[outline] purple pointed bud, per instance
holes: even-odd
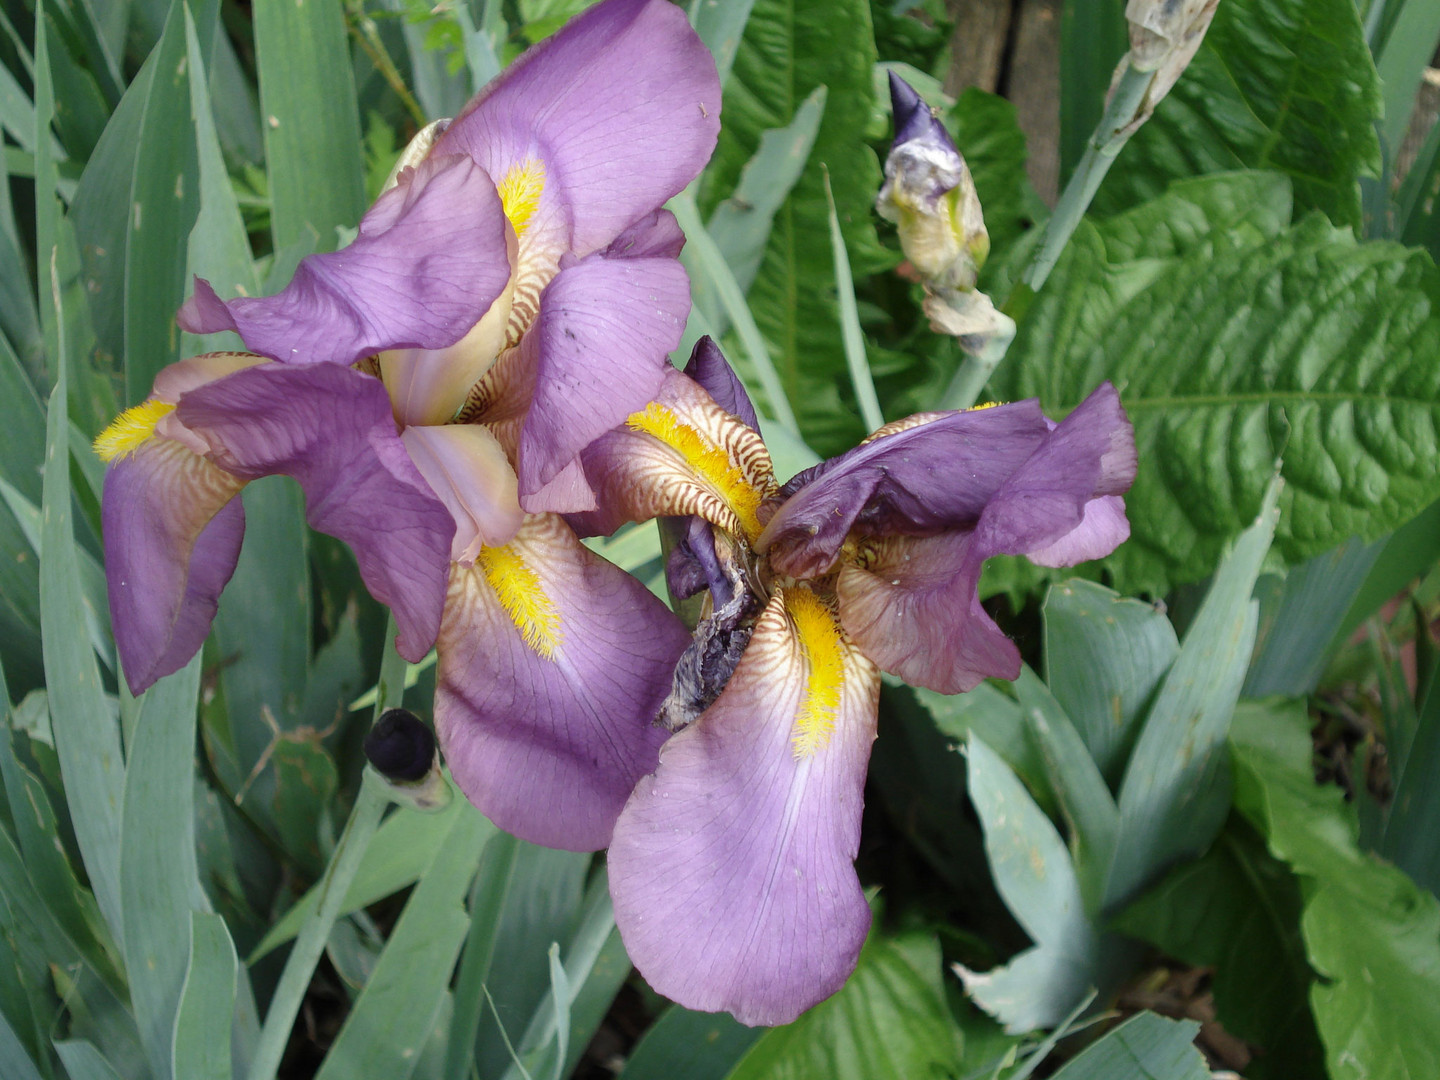
[[[983,214],[968,167],[942,123],[914,89],[892,72],[890,78],[896,137],[885,164],[886,180],[877,197],[876,212],[897,224],[903,251],[928,287],[967,290],[973,287],[990,247]]]

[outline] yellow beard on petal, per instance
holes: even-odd
[[[545,184],[545,166],[539,159],[529,158],[509,170],[497,186],[497,190],[502,202],[503,211],[514,229],[517,237],[523,236],[530,221],[537,209]]]
[[[124,411],[94,439],[93,448],[102,461],[107,463],[132,453],[153,435],[157,422],[176,408],[174,404],[159,400],[149,400]]]
[[[544,591],[537,573],[527,565],[511,544],[498,547],[482,547],[475,561],[506,612],[522,635],[527,645],[543,658],[551,659],[561,640],[560,617],[553,603]]]
[[[696,430],[682,421],[669,409],[657,402],[652,402],[643,411],[632,414],[626,421],[628,427],[656,438],[679,454],[694,473],[713,488],[726,502],[739,521],[749,541],[753,542],[763,529],[757,517],[762,495],[745,477],[741,469],[732,464],[724,450],[711,444]]]
[[[792,588],[784,592],[785,607],[793,624],[807,667],[806,683],[793,728],[792,743],[795,759],[801,759],[822,750],[827,744],[833,732],[844,686],[844,652],[837,623],[829,608],[808,589]]]

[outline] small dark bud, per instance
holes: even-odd
[[[367,758],[377,771],[394,783],[414,783],[424,779],[431,770],[436,757],[436,740],[432,731],[412,713],[405,709],[393,708],[382,714],[365,738],[363,750]]]

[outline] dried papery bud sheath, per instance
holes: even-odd
[[[1183,69],[1198,48],[1213,17],[1220,0],[1128,0],[1126,11],[1131,48],[1129,58],[1131,65],[1140,70],[1156,70],[1183,54],[1179,67]]]
[[[904,253],[929,288],[971,290],[990,248],[980,204],[969,169],[944,127],[916,91],[892,72],[890,80],[896,137],[885,164],[885,181],[877,197],[876,212],[896,224]]]
[[[1127,137],[1147,120],[1161,100],[1168,94],[1195,56],[1213,19],[1219,0],[1129,0],[1126,10],[1131,48],[1117,68],[1107,102],[1114,97],[1126,73],[1153,73],[1132,118],[1118,130]]]
[[[365,738],[363,749],[367,759],[383,780],[393,800],[421,811],[435,811],[450,803],[451,791],[440,771],[437,741],[432,730],[408,710],[393,707],[381,715]]]

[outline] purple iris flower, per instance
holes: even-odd
[[[453,121],[437,124],[363,219],[349,247],[303,260],[289,286],[273,297],[223,300],[201,279],[178,319],[193,334],[235,330],[254,353],[210,354],[162,371],[147,402],[124,413],[96,442],[109,467],[103,501],[110,603],[126,679],[136,693],[187,662],[204,640],[242,542],[244,510],[234,496],[249,479],[284,473],[301,482],[311,525],[352,545],[367,587],[397,618],[399,652],[414,662],[440,642],[436,724],[457,782],[497,824],[539,844],[600,849],[636,779],[652,770],[663,734],[650,724],[688,637],[680,623],[637,582],[585,550],[557,512],[595,508],[577,456],[588,443],[656,396],[689,312],[688,280],[677,258],[684,236],[662,204],[699,174],[716,141],[721,92],[712,58],[679,9],[664,0],[604,0],[515,62]]]
[[[1042,565],[1063,566],[1109,553],[1129,534],[1121,496],[1135,476],[1134,434],[1113,387],[1105,383],[1057,425],[1032,400],[961,412],[920,414],[885,426],[858,447],[779,486],[740,385],[708,341],[685,374],[670,373],[656,400],[584,451],[584,467],[602,510],[588,522],[597,529],[662,514],[693,518],[670,569],[674,587],[710,589],[708,614],[680,665],[663,718],[684,725],[662,748],[657,769],[639,782],[615,825],[608,862],[616,919],[631,959],[655,989],[692,1009],[731,1012],[745,1024],[781,1024],[838,990],[853,969],[871,917],[853,866],[859,842],[864,780],[877,719],[880,669],[946,694],[969,690],[987,677],[1015,678],[1021,669],[1018,651],[982,609],[976,592],[981,566],[993,554],[1024,554]]]

